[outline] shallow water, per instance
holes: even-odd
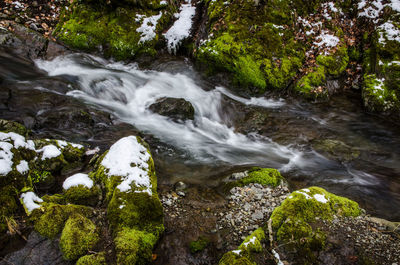
[[[150,144],[156,163],[160,183],[172,183],[178,180],[204,185],[217,185],[224,172],[256,165],[278,168],[295,188],[313,185],[322,186],[333,192],[355,199],[371,213],[390,219],[400,220],[400,172],[399,154],[400,140],[399,127],[390,123],[379,117],[364,114],[357,97],[351,94],[334,98],[330,103],[313,104],[292,98],[282,99],[274,97],[266,98],[245,98],[237,95],[227,87],[208,81],[196,72],[188,60],[167,58],[152,62],[145,71],[134,64],[122,64],[83,54],[74,54],[47,61],[36,61],[36,66],[0,56],[0,66],[9,69],[3,77],[2,89],[6,87],[27,105],[36,105],[25,113],[16,102],[13,110],[2,111],[2,117],[9,118],[17,117],[26,123],[26,118],[20,118],[30,111],[35,120],[32,127],[36,133],[85,142],[95,145],[105,146],[122,135],[139,132]],[[81,133],[71,124],[58,129],[59,123],[52,128],[45,129],[45,123],[36,124],[40,117],[59,105],[53,102],[55,98],[73,102],[75,109],[88,108],[91,115],[98,115],[90,123],[92,127],[89,132]],[[147,108],[158,99],[164,97],[183,98],[191,102],[195,110],[195,120],[177,122],[152,112]],[[323,139],[337,140],[356,150],[359,155],[353,159],[342,159],[316,149],[316,143]],[[255,117],[264,117],[259,121],[248,122]],[[37,93],[41,94],[35,99],[26,99]],[[36,101],[50,102],[43,105]],[[58,108],[56,113],[63,113]]]

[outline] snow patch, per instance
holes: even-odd
[[[242,250],[233,250],[232,252],[237,255],[240,255],[241,251]]]
[[[0,175],[6,175],[10,172],[12,171],[12,167],[13,163],[12,158],[13,158],[13,154],[11,151],[11,150],[13,147],[13,145],[9,143],[5,142],[0,142]]]
[[[284,265],[284,264],[281,260],[279,255],[273,248],[272,252],[277,262],[277,265]]]
[[[61,155],[61,151],[54,145],[47,145],[42,148],[43,149],[38,150],[38,152],[43,152],[41,160],[49,159],[57,157]]]
[[[75,148],[82,149],[84,148],[84,146],[79,144],[67,142],[63,140],[57,140],[57,144],[62,148],[63,148],[63,149],[69,145],[70,145]]]
[[[323,203],[327,203],[328,201],[325,197],[325,195],[323,194],[315,194],[313,197],[319,202]]]
[[[32,212],[35,209],[40,208],[40,205],[34,202],[36,202],[40,203],[44,201],[33,192],[27,192],[21,194],[21,198],[28,212]]]
[[[313,43],[319,47],[323,47],[324,46],[330,48],[336,47],[339,43],[340,42],[339,38],[333,35],[328,33],[328,31],[324,30],[323,30],[320,35],[316,37],[316,42]]]
[[[187,4],[183,4],[180,8],[180,13],[176,13],[175,16],[177,19],[173,25],[164,35],[167,41],[167,46],[169,53],[173,53],[175,54],[182,40],[189,37],[190,31],[192,27],[192,20],[195,14],[196,8],[191,5],[191,1],[189,0]]]
[[[255,244],[256,237],[254,235],[248,242],[244,243],[244,246],[247,248],[248,245],[251,244]]]
[[[64,180],[63,187],[64,190],[68,190],[69,188],[77,186],[82,185],[90,189],[93,187],[93,180],[89,178],[87,174],[82,173],[78,173],[76,174],[71,176]]]
[[[378,27],[378,30],[380,35],[379,42],[382,44],[386,44],[386,40],[388,40],[400,42],[400,31],[398,27],[393,24],[389,21],[390,22],[386,22]]]
[[[137,17],[136,21],[143,19],[142,25],[138,28],[136,30],[137,32],[142,33],[140,38],[139,43],[144,43],[144,42],[153,40],[156,36],[155,30],[157,25],[158,20],[162,17],[162,12],[161,12],[157,15],[143,18],[143,16],[139,15],[137,15]]]
[[[122,192],[127,192],[131,190],[131,185],[132,183],[139,187],[144,187],[143,192],[147,192],[150,196],[152,193],[151,189],[152,187],[148,173],[149,168],[148,161],[150,159],[150,155],[145,147],[139,143],[136,137],[132,136],[128,136],[121,139],[112,146],[104,158],[101,163],[108,170],[106,174],[109,176],[122,176],[122,182],[116,187]]]
[[[23,160],[21,160],[19,164],[16,167],[17,171],[22,174],[24,174],[28,172],[29,170],[29,166],[27,161]]]

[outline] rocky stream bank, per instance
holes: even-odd
[[[248,168],[225,174],[218,186],[210,187],[182,183],[158,186],[154,161],[148,145],[131,126],[118,122],[101,150],[96,148],[95,134],[105,132],[101,125],[113,123],[112,118],[100,110],[68,111],[65,117],[54,115],[41,116],[40,109],[82,108],[79,102],[68,103],[60,96],[56,105],[37,102],[32,94],[32,106],[26,106],[26,112],[38,112],[37,117],[24,116],[23,125],[9,120],[0,120],[0,264],[253,264],[400,264],[400,224],[369,216],[356,202],[335,195],[321,188],[312,187],[295,190],[276,169]],[[340,88],[362,89],[363,101],[368,110],[398,115],[396,78],[397,38],[384,30],[398,22],[396,1],[382,1],[341,2],[338,6],[322,1],[312,1],[308,4],[290,1],[246,1],[208,1],[101,1],[5,1],[1,3],[0,42],[3,56],[21,56],[21,64],[13,67],[21,67],[35,58],[49,58],[73,52],[68,48],[100,53],[120,59],[136,59],[146,61],[145,57],[168,52],[191,54],[200,67],[212,63],[209,74],[230,73],[234,84],[255,94],[270,88],[288,89],[308,98],[325,98]],[[12,86],[13,70],[2,65],[1,96],[2,119],[23,105],[18,101]],[[194,20],[197,30],[177,41],[164,42],[166,31],[175,21],[173,14],[178,11]],[[193,119],[193,107],[179,100],[177,109],[184,104],[185,110],[178,113],[167,108],[164,114],[178,121]],[[76,136],[62,132],[73,122],[80,133],[92,139],[92,143],[71,143]],[[55,126],[59,130],[51,133],[56,139],[44,138],[42,128]],[[352,27],[360,23],[368,23],[368,30],[363,34]],[[350,156],[339,157],[345,162],[358,155],[356,150],[350,150]],[[262,23],[258,12],[270,14],[268,23]],[[63,89],[63,82],[54,78],[54,90]],[[335,39],[336,46],[325,42],[321,35]],[[252,41],[246,42],[249,32],[258,36]],[[127,18],[136,18],[136,25],[126,24]],[[272,50],[259,50],[266,42]],[[314,8],[320,11],[317,15],[309,15]],[[290,7],[296,7],[296,14],[289,13]],[[357,55],[365,46],[371,49]],[[138,30],[143,24],[149,28]]]

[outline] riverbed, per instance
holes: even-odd
[[[315,103],[291,96],[281,96],[274,92],[264,97],[249,97],[241,93],[222,78],[212,80],[198,72],[188,58],[165,57],[144,63],[127,63],[115,62],[91,55],[76,53],[65,55],[49,60],[37,60],[32,62],[2,51],[0,55],[0,118],[17,120],[32,130],[34,137],[61,138],[104,150],[120,137],[131,134],[141,135],[150,145],[155,161],[159,185],[169,185],[179,181],[194,185],[216,188],[223,177],[231,172],[255,166],[278,168],[289,182],[291,188],[300,188],[313,185],[320,186],[331,192],[354,199],[371,214],[391,220],[400,220],[400,127],[384,117],[365,113],[357,95],[360,91],[350,91],[333,97],[332,101]],[[195,110],[194,120],[177,121],[150,111],[148,107],[162,97],[183,98],[191,103]]]

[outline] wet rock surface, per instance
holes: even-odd
[[[160,115],[169,117],[176,121],[180,120],[184,121],[185,120],[194,120],[194,109],[191,103],[182,98],[160,98],[157,102],[150,105],[149,109],[154,112],[160,114]]]
[[[26,245],[21,249],[6,256],[2,259],[0,259],[0,264],[3,265],[15,264],[24,265],[63,265],[74,264],[73,262],[69,262],[64,260],[57,241],[50,240],[45,238],[41,236],[36,232],[32,232],[27,239]]]

